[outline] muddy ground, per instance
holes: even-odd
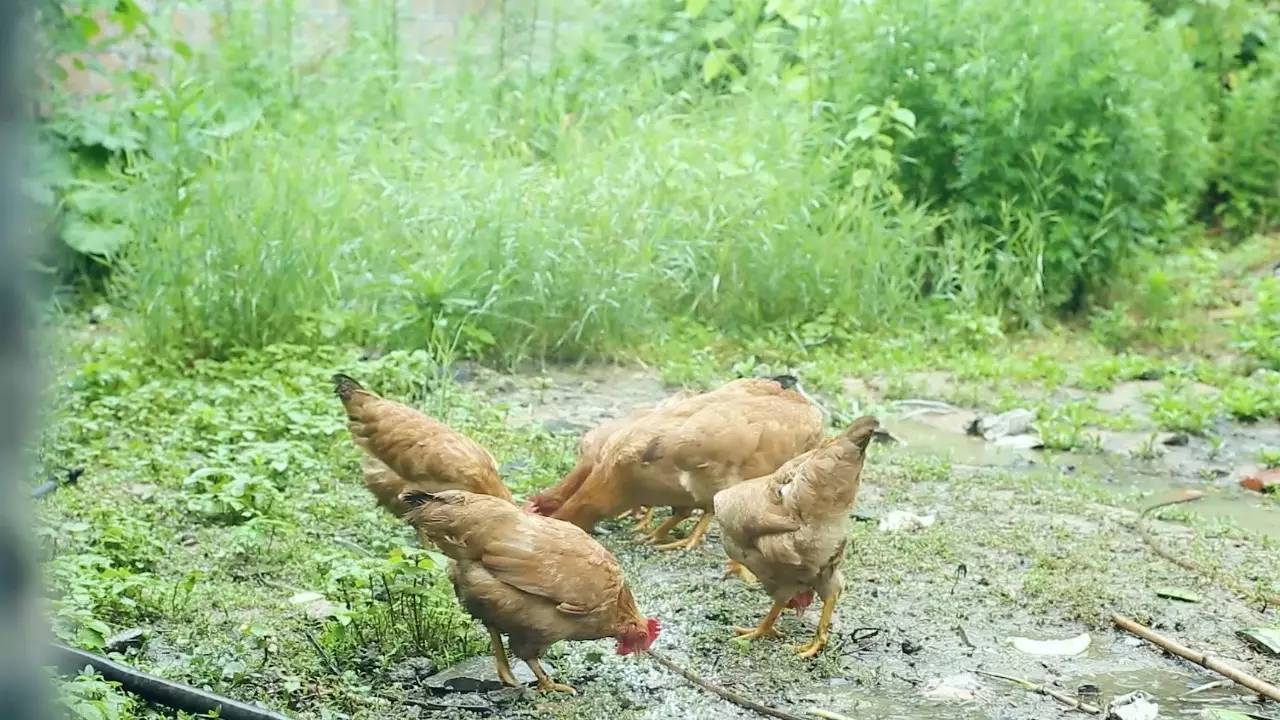
[[[1253,649],[1234,635],[1239,628],[1279,623],[1276,612],[1158,558],[1133,530],[1137,509],[1191,487],[1208,493],[1204,500],[1167,511],[1155,527],[1161,543],[1213,567],[1222,567],[1248,586],[1280,591],[1280,503],[1237,487],[1261,446],[1280,446],[1280,424],[1218,427],[1221,442],[1156,434],[1140,382],[1126,383],[1093,398],[1099,408],[1135,418],[1133,431],[1098,431],[1102,451],[1079,454],[1010,449],[964,433],[976,412],[962,407],[886,400],[875,378],[846,383],[843,406],[876,413],[899,441],[876,445],[864,477],[846,570],[848,591],[840,604],[831,645],[814,661],[799,660],[790,649],[811,637],[818,613],[782,621],[783,640],[731,641],[731,625],[755,624],[769,604],[761,590],[721,577],[724,557],[716,532],[697,550],[674,555],[637,544],[622,523],[605,526],[600,539],[620,556],[642,607],[665,623],[657,648],[701,675],[768,704],[800,715],[815,707],[857,718],[991,718],[1029,720],[1067,713],[1059,703],[995,679],[966,677],[960,689],[935,691],[938,683],[978,668],[1024,677],[1072,694],[1084,683],[1098,684],[1104,698],[1138,689],[1155,696],[1163,718],[1201,717],[1206,708],[1232,708],[1280,717],[1280,707],[1264,706],[1233,686],[1186,694],[1218,677],[1110,628],[1110,613],[1124,613],[1274,682],[1280,681],[1280,660]],[[692,718],[747,718],[755,715],[708,695],[642,657],[616,657],[609,643],[560,643],[547,658],[558,678],[579,687],[576,698],[505,691],[450,692],[410,673],[398,676],[421,717]],[[599,368],[545,373],[535,380],[466,369],[458,379],[509,407],[510,420],[568,434],[668,393],[656,376],[642,370]],[[1088,632],[1092,644],[1079,656],[1034,656],[1014,650],[1006,638],[1064,639]],[[936,525],[912,532],[883,532],[875,521],[894,509],[937,515]],[[934,373],[912,379],[915,400],[955,398],[950,378]],[[483,657],[460,671],[476,682],[493,675]],[[1198,596],[1198,603],[1159,597],[1167,589]]]

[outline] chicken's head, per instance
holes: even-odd
[[[661,631],[661,622],[656,618],[645,618],[643,624],[635,622],[624,625],[616,637],[617,643],[617,654],[622,655],[647,651],[656,640]]]

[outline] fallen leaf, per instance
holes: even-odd
[[[1280,627],[1259,627],[1239,630],[1236,634],[1261,651],[1280,657]]]
[[[1269,468],[1247,476],[1240,481],[1241,486],[1250,490],[1261,493],[1271,493],[1280,492],[1280,468]]]
[[[1072,638],[1060,640],[1038,640],[1022,637],[1011,637],[1007,640],[1012,643],[1013,647],[1021,652],[1032,655],[1054,655],[1065,656],[1082,654],[1091,644],[1091,637],[1087,632]]]
[[[1182,601],[1192,603],[1197,603],[1202,602],[1203,598],[1199,595],[1191,591],[1173,587],[1162,587],[1156,589],[1155,593],[1158,597]]]

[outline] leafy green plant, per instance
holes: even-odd
[[[329,595],[342,602],[325,626],[322,642],[337,657],[346,657],[374,642],[389,658],[407,654],[424,655],[446,665],[477,651],[480,647],[468,621],[457,606],[444,572],[444,558],[436,552],[399,546],[382,558],[369,561],[337,563],[328,574]]]
[[[1236,346],[1270,370],[1280,370],[1280,278],[1268,277],[1261,279],[1254,284],[1256,311],[1249,317],[1236,325]]]
[[[1210,397],[1191,389],[1173,384],[1148,397],[1151,407],[1153,417],[1162,429],[1203,435],[1209,430],[1219,413],[1218,404]]]
[[[279,500],[279,493],[272,484],[263,477],[246,472],[216,468],[201,468],[188,476],[184,482],[184,488],[187,494],[187,509],[194,514],[211,521],[230,523],[240,523],[268,513]]]
[[[1098,412],[1089,402],[1052,403],[1040,411],[1036,426],[1046,449],[1057,450],[1097,450],[1100,446],[1100,436],[1088,428]]]
[[[1163,240],[1184,221],[1205,181],[1209,157],[1207,110],[1199,80],[1172,27],[1151,27],[1140,2],[1081,1],[1009,4],[950,0],[942,3],[850,4],[843,6],[837,63],[851,70],[833,82],[832,99],[839,107],[866,97],[892,96],[914,111],[919,121],[915,140],[904,146],[903,186],[909,197],[935,202],[972,221],[1003,253],[1038,251],[1043,262],[1042,287],[1050,306],[1075,305],[1123,260],[1152,240]],[[1034,222],[1036,243],[1021,249],[1004,238]]]
[[[115,566],[108,557],[83,552],[57,557],[47,564],[47,571],[58,592],[53,601],[53,630],[59,637],[90,650],[100,650],[111,633],[110,622],[123,622],[143,616],[150,610],[145,592],[151,577],[145,573],[136,573],[124,568]]]
[[[1258,62],[1236,75],[1222,114],[1220,136],[1215,148],[1214,187],[1220,199],[1214,210],[1227,227],[1247,232],[1267,228],[1280,220],[1280,154],[1280,97],[1280,50],[1269,49]]]
[[[1272,371],[1259,371],[1247,378],[1237,378],[1224,387],[1222,395],[1223,404],[1228,413],[1239,420],[1252,421],[1270,418],[1280,418],[1280,373]]]
[[[137,700],[132,696],[120,690],[119,684],[105,680],[99,675],[87,668],[72,679],[58,684],[58,702],[66,711],[69,717],[79,720],[131,720],[141,716],[136,712],[140,709]]]

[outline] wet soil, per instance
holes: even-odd
[[[940,681],[980,668],[1042,682],[1070,694],[1087,682],[1101,687],[1103,699],[1141,689],[1158,700],[1162,718],[1198,718],[1206,707],[1279,714],[1233,686],[1186,695],[1190,689],[1220,678],[1109,627],[1111,612],[1127,614],[1198,649],[1209,651],[1272,682],[1280,681],[1280,660],[1262,655],[1236,638],[1237,628],[1280,623],[1276,610],[1249,602],[1154,555],[1133,530],[1137,509],[1189,487],[1209,494],[1176,517],[1195,522],[1156,522],[1159,541],[1254,585],[1280,592],[1280,502],[1239,489],[1238,480],[1261,445],[1280,446],[1280,424],[1219,427],[1220,445],[1197,437],[1149,456],[1134,449],[1151,446],[1152,428],[1142,389],[1132,382],[1095,396],[1097,407],[1136,418],[1136,430],[1119,433],[1101,430],[1101,452],[1075,454],[1000,448],[963,432],[976,411],[959,407],[920,414],[920,405],[885,400],[872,383],[850,378],[843,386],[851,398],[818,397],[821,402],[852,402],[878,415],[902,445],[876,445],[863,480],[846,567],[847,592],[839,607],[832,643],[816,660],[800,660],[791,649],[812,635],[817,613],[782,620],[783,639],[747,643],[732,639],[731,626],[754,624],[769,606],[760,589],[721,577],[725,558],[715,531],[703,548],[672,554],[637,544],[623,523],[605,524],[600,539],[619,556],[643,608],[665,624],[658,646],[675,661],[745,695],[800,715],[815,707],[861,719],[969,718],[1040,719],[1067,712],[1055,701],[986,677],[949,700],[929,695]],[[618,657],[604,642],[558,644],[547,659],[559,679],[579,687],[579,696],[507,694],[491,699],[484,711],[411,708],[423,717],[688,718],[726,719],[756,716],[702,692],[643,657]],[[669,393],[653,374],[634,369],[594,368],[586,371],[554,370],[536,378],[469,372],[466,382],[508,408],[510,420],[569,434]],[[1077,656],[1034,656],[1012,649],[1009,636],[1062,640],[1084,632],[1093,639],[1087,651]],[[881,532],[874,520],[893,509],[937,515],[937,524],[915,532]],[[944,373],[915,385],[923,400],[954,397]],[[1158,596],[1156,590],[1170,587],[1195,592],[1201,602],[1184,602]]]

